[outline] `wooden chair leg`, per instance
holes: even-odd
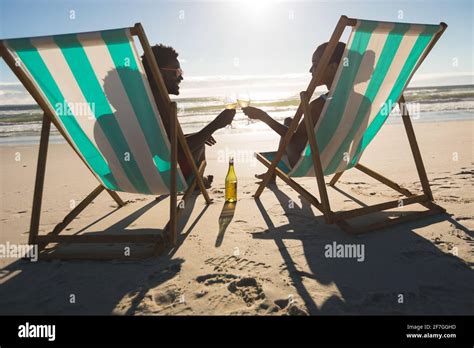
[[[343,231],[349,234],[358,235],[381,230],[398,225],[409,222],[420,220],[424,218],[438,214],[444,213],[444,209],[438,206],[436,206],[424,211],[413,212],[399,217],[390,219],[390,218],[363,226],[353,226],[348,223],[347,220],[339,220],[335,222]]]
[[[52,232],[49,234],[57,235],[72,222],[74,218],[88,206],[101,192],[105,189],[103,185],[99,185],[85,198],[68,214],[66,216],[63,221],[56,225]]]
[[[258,199],[262,193],[264,189],[269,183],[273,175],[275,175],[278,164],[283,156],[286,148],[291,140],[293,134],[297,127],[302,115],[302,111],[300,111],[301,107],[299,107],[297,112],[291,123],[287,132],[280,143],[278,150],[273,160],[267,170],[261,182],[254,195],[254,199]]]
[[[319,151],[315,137],[313,124],[309,107],[309,98],[306,92],[301,92],[300,95],[301,99],[301,103],[303,107],[304,119],[307,132],[308,141],[311,149],[311,155],[315,173],[318,187],[320,195],[321,204],[324,210],[324,216],[326,223],[331,224],[331,211],[328,197],[326,187],[322,166],[320,158]]]
[[[331,186],[335,186],[335,185],[344,172],[338,172],[340,173],[336,173],[330,181],[329,185]]]
[[[415,194],[406,189],[401,187],[401,186],[389,179],[378,173],[359,163],[354,167],[357,169],[361,171],[371,177],[386,185],[396,191],[408,197],[414,196]]]
[[[433,202],[433,196],[430,187],[426,172],[416,138],[410,118],[408,111],[406,107],[405,101],[403,93],[399,101],[399,106],[402,113],[402,118],[406,131],[411,149],[415,162],[415,163],[422,187],[425,194]]]
[[[39,244],[39,248],[42,249],[48,244],[43,242],[38,243],[39,236],[39,229],[45,174],[47,156],[51,123],[51,119],[44,113],[42,125],[36,174],[32,212],[28,243],[31,244]],[[71,221],[95,199],[105,188],[101,185],[100,185],[94,190],[58,224],[55,227],[48,235],[57,235],[69,225]],[[121,206],[125,205],[116,192],[107,190],[114,200]]]
[[[190,166],[193,174],[197,177],[195,179],[198,187],[205,200],[206,204],[210,204],[214,201],[209,197],[209,195],[203,181],[202,175],[199,175],[199,170],[193,158],[189,148],[183,132],[178,122],[177,125],[177,139],[181,145]]]
[[[121,207],[126,206],[127,202],[124,202],[117,193],[117,192],[106,189],[107,193],[113,198],[120,208]]]
[[[43,250],[48,244],[48,238],[53,238],[61,233],[74,219],[78,215],[102,192],[105,188],[101,185],[99,185],[80,202],[72,211],[67,214],[61,222],[57,224],[51,232],[45,235],[35,237],[38,241],[39,251]]]
[[[42,198],[44,183],[46,163],[49,139],[51,120],[45,113],[43,116],[39,150],[37,165],[35,184],[33,202],[32,213],[30,225],[29,239],[28,244],[35,244],[38,235],[41,210]]]
[[[320,211],[324,214],[324,209],[321,204],[316,197],[315,197],[300,185],[288,176],[277,167],[275,170],[275,174],[298,193],[305,199],[316,207]],[[264,165],[268,168],[271,166],[271,162],[268,161],[265,157],[258,153],[257,154],[257,159]],[[254,198],[257,200],[260,198]]]
[[[197,185],[197,180],[193,180],[191,184],[185,192],[179,204],[175,206],[175,212],[176,226],[178,226],[179,220],[181,215],[183,203],[185,207],[187,202],[188,201],[195,189]],[[199,175],[203,175],[206,166],[206,162],[204,161],[200,164],[199,171]],[[170,220],[166,225],[164,229],[164,231],[168,231],[168,233],[171,233],[170,229],[172,223],[171,218]],[[173,244],[173,246],[177,246],[177,235],[176,237],[176,244]]]
[[[171,103],[171,107],[170,130],[171,153],[170,188],[170,208],[169,233],[170,242],[174,245],[176,245],[177,237],[177,219],[176,214],[177,192],[177,126],[177,106],[175,102]]]

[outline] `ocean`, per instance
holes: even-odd
[[[189,78],[182,83],[180,95],[173,99],[178,103],[178,117],[185,134],[197,131],[214,119],[224,108],[224,98],[242,93],[249,97],[251,105],[262,109],[278,121],[294,116],[299,104],[298,92],[305,89],[309,80],[308,74],[293,74],[273,76],[242,76],[234,77],[222,76]],[[408,88],[404,93],[413,122],[446,122],[456,120],[474,120],[474,85],[453,86],[422,87]],[[0,145],[34,144],[39,142],[42,115],[41,110],[20,84],[4,84],[0,90]],[[236,116],[231,126],[219,131],[220,133],[257,132],[268,130],[267,126],[260,122],[251,122],[238,108]],[[388,118],[387,123],[398,123],[402,121],[397,107]],[[51,136],[51,142],[60,143],[64,141],[53,126]],[[313,98],[325,93],[325,89],[318,89]]]

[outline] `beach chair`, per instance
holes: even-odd
[[[41,134],[28,244],[38,244],[42,249],[49,243],[157,243],[169,240],[174,245],[177,240],[177,222],[183,203],[177,204],[177,191],[185,192],[182,201],[188,200],[197,184],[207,204],[212,203],[201,179],[207,162],[199,163],[199,169],[193,159],[177,118],[176,104],[170,100],[156,61],[142,26],[138,22],[134,27],[110,30],[40,37],[2,40],[0,46],[2,57],[44,112]],[[103,191],[108,193],[121,208],[125,203],[116,192],[121,192],[170,196],[170,219],[165,228],[167,237],[159,234],[71,235],[59,235],[69,223]],[[46,161],[51,122],[99,182],[98,186],[81,202],[47,235],[38,235]],[[151,69],[154,82],[159,89],[151,89],[134,40],[137,36]],[[192,170],[192,176],[186,181],[177,163],[178,141]],[[167,133],[162,121],[163,114],[170,119],[170,134]]]
[[[443,208],[435,204],[405,102],[403,92],[415,72],[447,27],[445,23],[434,25],[383,22],[354,19],[341,16],[306,91],[300,93],[301,102],[285,136],[276,152],[256,153],[257,159],[268,168],[266,173],[255,194],[257,200],[275,174],[323,213],[326,223],[335,223],[349,233],[362,233],[387,227],[397,223],[418,219],[422,216],[444,212]],[[383,125],[393,108],[398,103],[400,107],[402,118],[424,194],[416,195],[380,174],[359,163],[364,151]],[[345,211],[333,212],[330,207],[324,176],[335,174],[328,185],[334,186],[343,173],[352,168],[356,168],[405,196],[401,199]],[[336,45],[347,26],[352,28],[345,50],[319,119],[313,128],[309,108],[309,101],[316,87],[321,85],[320,77],[326,68]],[[420,202],[428,210],[404,215],[364,226],[355,226],[349,223],[348,219]],[[302,116],[308,132],[308,143],[294,167],[290,168],[284,154],[287,146]],[[319,200],[295,181],[292,178],[316,176],[319,195]]]

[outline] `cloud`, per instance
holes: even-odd
[[[18,82],[0,82],[0,93],[1,103],[4,105],[16,105],[35,104],[35,101],[26,90],[22,84]]]
[[[443,73],[433,73],[417,74],[416,72],[409,86],[412,87],[428,87],[432,86],[453,85],[474,84],[474,72],[445,72]]]

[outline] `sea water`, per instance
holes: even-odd
[[[214,119],[224,108],[222,95],[229,91],[245,90],[251,99],[250,105],[264,110],[280,123],[287,117],[293,117],[299,105],[299,97],[297,91],[304,89],[307,81],[286,79],[286,83],[282,83],[276,78],[265,78],[264,83],[257,78],[253,80],[249,78],[244,83],[239,80],[234,81],[220,80],[214,81],[212,89],[208,88],[205,82],[193,81],[187,85],[183,83],[183,87],[180,97],[172,98],[178,102],[178,115],[180,123],[185,133],[196,132]],[[409,112],[413,122],[443,122],[459,120],[474,120],[474,85],[463,85],[459,86],[446,86],[409,88],[404,92]],[[32,103],[26,91],[20,92],[22,87],[16,87],[15,94],[24,93],[25,99],[8,98],[8,91],[2,91],[0,102],[0,145],[38,144],[41,127],[42,112],[38,106]],[[239,109],[231,125],[218,133],[227,133],[258,132],[270,129],[264,123],[249,120]],[[387,120],[387,124],[396,124],[402,122],[399,110],[395,107]],[[52,125],[50,141],[58,143],[64,142],[58,131]],[[326,91],[316,90],[313,99]]]

